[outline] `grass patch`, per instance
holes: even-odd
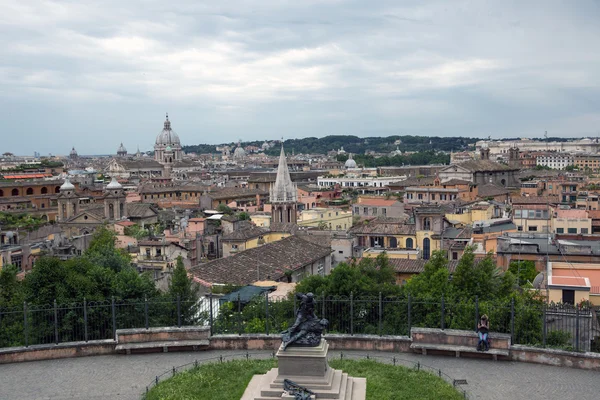
[[[186,400],[190,399],[207,400],[239,400],[254,374],[264,374],[270,369],[276,366],[276,360],[236,360],[227,362],[204,364],[190,370],[180,373],[152,388],[146,397],[147,400]],[[417,371],[409,368],[380,363],[373,360],[330,360],[330,366],[336,369],[341,369],[353,377],[367,377],[367,400],[440,399],[446,400],[463,399],[462,395],[449,384],[442,379],[425,371]]]
[[[464,399],[463,395],[456,390],[444,380],[426,371],[419,371],[409,368],[385,364],[372,360],[342,360],[336,359],[329,362],[330,366],[336,369],[340,369],[354,377],[367,377],[367,400],[401,400],[408,399],[455,400]]]
[[[220,363],[207,363],[187,371],[180,373],[152,388],[146,397],[147,400],[189,400],[193,399],[204,400],[239,400],[243,394],[252,377],[256,374],[263,374],[272,368],[276,366],[276,360],[237,360]]]

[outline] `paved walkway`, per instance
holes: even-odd
[[[30,400],[41,399],[138,400],[148,384],[154,377],[175,366],[222,355],[240,354],[244,352],[208,352],[159,353],[140,355],[113,355],[0,365],[0,399]],[[397,352],[396,357],[405,360],[418,362],[437,368],[456,379],[467,379],[468,383],[465,387],[471,398],[501,400],[515,399],[544,400],[565,398],[596,399],[600,393],[600,381],[598,372],[522,363],[436,356],[424,356]],[[364,356],[368,353],[352,351],[343,353],[352,356]],[[269,357],[271,352],[255,352],[254,357]],[[390,357],[395,354],[370,352],[369,355]],[[331,351],[332,356],[339,357],[339,352]]]

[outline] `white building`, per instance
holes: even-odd
[[[542,152],[546,151],[557,152],[567,152],[571,153],[575,152],[596,153],[600,153],[600,144],[597,140],[593,140],[588,138],[564,142],[548,142],[540,141],[524,138],[514,141],[481,140],[476,142],[476,147],[478,151],[483,147],[489,148],[491,157],[509,153],[510,148],[518,147],[521,152],[531,151],[536,152]]]
[[[565,169],[567,166],[574,165],[574,157],[572,154],[564,153],[547,153],[549,154],[538,155],[536,158],[536,165],[541,166],[548,167],[552,169]]]
[[[407,176],[387,176],[383,177],[359,176],[346,175],[341,177],[317,177],[317,183],[319,187],[332,187],[339,185],[342,189],[347,188],[357,189],[363,193],[373,193],[371,192],[381,193],[387,191],[387,186],[391,183],[406,180]]]

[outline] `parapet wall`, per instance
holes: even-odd
[[[115,349],[118,342],[111,340],[101,340],[99,341],[79,342],[7,348],[0,349],[0,364],[19,362],[113,354],[117,354]],[[581,353],[516,345],[510,347],[510,359],[515,361],[582,369],[600,371],[600,353]],[[330,334],[325,336],[332,350],[380,351],[394,353],[412,352],[410,346],[412,342],[410,338],[405,336],[347,335]],[[281,343],[280,335],[247,334],[245,335],[215,335],[210,338],[210,345],[207,350],[257,350],[276,351]],[[161,338],[164,339],[164,331],[161,331]]]

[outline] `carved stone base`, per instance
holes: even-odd
[[[241,400],[269,400],[294,399],[293,395],[283,394],[283,379],[289,379],[315,393],[317,399],[362,400],[366,399],[366,379],[350,377],[344,372],[330,368],[327,363],[328,343],[323,339],[318,347],[289,347],[284,351],[280,348],[277,353],[279,368],[274,368],[264,375],[254,375]]]

